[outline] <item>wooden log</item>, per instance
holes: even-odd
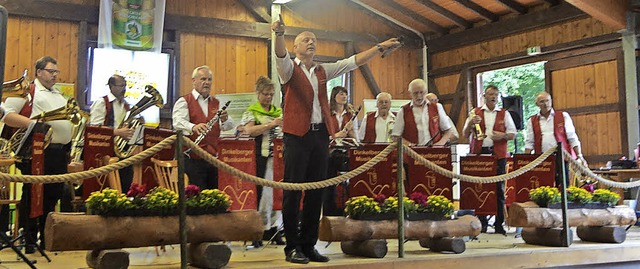
[[[618,206],[613,208],[601,209],[569,209],[567,210],[570,227],[583,226],[622,226],[635,224],[636,220],[636,216],[634,210],[626,206]],[[509,222],[510,226],[523,227],[532,227],[545,228],[562,227],[562,213],[561,209],[540,208],[534,202],[526,202],[524,203],[513,203],[509,209]]]
[[[433,252],[452,252],[458,254],[463,253],[466,249],[466,245],[463,239],[459,238],[446,237],[442,238],[424,238],[419,240],[420,246],[424,248],[429,248]]]
[[[370,221],[356,220],[344,217],[322,217],[320,224],[319,239],[323,241],[333,242],[334,241],[362,241],[372,239],[392,239],[397,238],[397,220]],[[406,239],[419,239],[433,237],[475,236],[480,234],[481,224],[477,217],[473,216],[463,216],[456,220],[436,221],[425,220],[417,221],[405,221],[404,229]]]
[[[232,251],[226,244],[216,243],[201,243],[197,244],[190,244],[188,250],[190,265],[201,268],[209,268],[214,269],[221,268],[227,265],[230,259]]]
[[[46,243],[46,251],[92,250],[125,248],[179,244],[179,223],[178,216],[161,217],[157,216],[135,217],[106,217],[73,213],[52,213],[48,215],[45,227]],[[262,222],[257,210],[246,210],[214,215],[187,216],[186,226],[188,241],[194,243],[225,241],[246,241],[261,240],[263,232]]]
[[[87,264],[90,268],[101,269],[124,269],[128,268],[129,264],[129,253],[121,249],[113,249],[109,250],[94,250],[87,252],[86,259]]]
[[[623,243],[626,239],[626,231],[624,227],[616,226],[606,226],[602,227],[586,226],[577,226],[577,236],[583,241],[595,242],[606,243]]]
[[[522,237],[524,241],[528,244],[539,245],[547,246],[560,247],[564,246],[565,241],[562,232],[562,228],[532,228],[524,228],[522,232]],[[571,230],[569,233],[569,245],[573,240],[573,233]]]
[[[383,239],[377,239],[375,240],[353,241],[345,241],[341,242],[341,248],[343,253],[350,255],[363,257],[376,258],[381,258],[385,257],[388,251],[387,245],[387,241]]]

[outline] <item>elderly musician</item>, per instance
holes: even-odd
[[[473,109],[471,115],[466,121],[463,131],[463,135],[470,138],[470,150],[471,154],[491,154],[497,158],[497,175],[501,175],[506,173],[506,164],[508,155],[507,148],[507,142],[514,139],[517,131],[513,120],[508,112],[504,109],[497,107],[497,103],[499,98],[499,91],[496,86],[490,85],[485,88],[484,95],[484,105]],[[506,235],[505,229],[503,228],[505,204],[505,187],[504,180],[496,183],[497,212],[494,224],[495,233]],[[487,232],[488,221],[486,216],[479,216],[482,226],[481,232]],[[479,127],[483,135],[476,134],[476,126]],[[475,135],[471,136],[473,131]]]
[[[109,93],[101,98],[94,101],[90,109],[90,125],[101,125],[113,128],[113,135],[130,139],[134,133],[133,129],[121,125],[124,120],[129,109],[129,104],[124,100],[127,83],[124,77],[116,74],[111,76],[108,80]],[[129,189],[132,183],[133,177],[133,166],[129,166],[119,170],[122,191],[126,193]]]
[[[376,111],[366,113],[363,118],[362,123],[359,129],[359,135],[364,143],[384,143],[391,142],[391,136],[390,136],[396,117],[393,113],[390,112],[392,96],[387,92],[381,92],[376,97]]]
[[[213,77],[213,74],[208,66],[201,66],[194,69],[192,73],[192,80],[193,90],[176,101],[173,112],[173,128],[176,130],[181,130],[194,141],[200,135],[206,135],[199,146],[205,150],[210,154],[217,156],[218,148],[218,140],[221,131],[225,131],[233,129],[234,125],[232,120],[225,110],[221,110],[219,100],[210,94]],[[189,178],[190,184],[196,185],[202,189],[213,189],[218,187],[218,177],[217,168],[192,152],[191,151],[190,157],[185,159],[185,170]],[[213,119],[219,112],[219,117],[210,130],[207,128],[207,123]]]
[[[452,127],[450,130],[451,135],[449,139],[450,144],[451,143],[455,143],[457,142],[459,138],[459,134],[453,122],[449,116],[447,114],[447,118],[449,122]],[[432,103],[439,103],[439,99],[437,95],[433,93],[427,93],[425,97],[427,98],[427,102]]]
[[[297,183],[318,181],[326,179],[329,136],[337,132],[328,124],[331,117],[327,99],[326,86],[327,81],[355,69],[371,60],[400,46],[400,42],[395,38],[390,39],[347,59],[332,63],[319,64],[314,61],[317,43],[316,35],[306,31],[297,35],[293,43],[296,58],[292,60],[287,50],[284,36],[285,26],[282,21],[278,20],[271,25],[276,36],[275,41],[276,66],[281,81],[284,85],[284,114],[283,132],[285,176],[283,181]],[[319,253],[315,248],[317,241],[323,189],[305,191],[303,209],[299,210],[301,191],[284,191],[283,206],[283,217],[286,237],[285,260],[293,263],[328,262],[329,258]],[[302,216],[302,223],[298,226],[299,212]]]
[[[28,98],[10,97],[6,99],[4,106],[7,114],[2,119],[7,126],[18,128],[27,128],[33,121],[29,118],[41,113],[51,111],[67,105],[67,100],[62,93],[53,87],[57,81],[60,71],[57,66],[57,60],[48,55],[37,60],[35,65],[36,73],[36,78],[30,88]],[[40,232],[40,246],[44,247],[45,243],[44,230],[47,215],[55,210],[56,205],[63,195],[65,183],[44,183],[42,215],[34,216],[31,211],[31,195],[32,184],[24,184],[22,191],[20,222],[25,224],[25,253],[34,253],[36,244],[38,231]],[[56,120],[47,122],[53,131],[51,142],[44,151],[44,175],[66,174],[69,161],[70,145],[72,134],[72,123],[67,120]],[[31,174],[31,160],[25,160],[15,165],[24,174]]]
[[[243,132],[255,138],[256,148],[256,176],[269,180],[273,180],[273,155],[274,139],[278,134],[277,128],[282,126],[282,109],[271,104],[275,93],[274,84],[268,77],[260,76],[256,82],[257,102],[252,104],[243,114],[240,126],[243,126]],[[278,245],[284,245],[281,234],[278,230],[277,222],[281,217],[281,210],[273,210],[273,188],[256,185],[259,205],[258,210],[262,218],[264,229],[263,240],[269,241],[273,236],[273,242]],[[256,248],[262,246],[262,241],[254,241],[252,245]]]

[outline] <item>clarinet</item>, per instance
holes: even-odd
[[[226,110],[231,101],[227,101],[221,109],[217,111],[216,115],[209,121],[208,121],[206,125],[207,127],[206,132],[203,133],[198,136],[194,142],[197,145],[204,139],[209,132],[213,129],[213,125],[218,121],[222,112]],[[185,155],[189,155],[191,148],[190,148],[185,151],[184,152]]]

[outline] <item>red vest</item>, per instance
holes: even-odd
[[[572,156],[575,160],[576,155],[573,149],[569,143],[566,132],[564,122],[563,111],[555,111],[554,118],[554,137],[557,142],[561,142],[564,149],[572,154]],[[540,124],[540,115],[538,114],[530,118],[532,125],[534,136],[534,149],[537,154],[542,154],[542,134]]]
[[[205,116],[197,100],[194,98],[191,92],[183,97],[187,103],[189,114],[189,121],[194,124],[205,123],[205,124],[215,116],[219,107],[219,100],[212,96],[209,97],[208,108],[208,116]],[[209,153],[215,156],[217,155],[218,145],[218,139],[220,135],[220,126],[218,121],[213,125],[212,129],[205,137],[199,145]],[[189,135],[190,139],[195,140],[199,135],[194,133],[195,134]],[[193,153],[191,153],[191,158],[199,159],[200,157]]]
[[[418,135],[417,126],[415,122],[415,118],[412,111],[411,103],[402,106],[403,111],[404,127],[402,137],[411,143],[416,144],[418,143]],[[429,132],[432,138],[432,141],[436,142],[440,140],[442,136],[440,132],[439,123],[439,114],[437,108],[437,104],[426,103],[427,107],[429,116]]]
[[[377,134],[375,129],[376,121],[377,118],[375,116],[376,112],[372,112],[368,112],[366,118],[367,116],[366,128],[364,137],[362,142],[367,143],[374,143],[377,137]]]
[[[114,117],[115,117],[113,110],[113,105],[111,101],[110,103],[108,96],[106,95],[107,96],[103,96],[103,98],[105,105],[106,113],[103,125],[116,128],[120,126],[115,126],[115,121]],[[129,104],[125,102],[124,107],[126,111],[129,111]]]
[[[349,112],[346,112],[342,119],[342,123],[341,124],[342,128],[341,129],[335,116],[336,115],[332,115],[329,120],[330,124],[335,131],[337,132],[343,129],[344,127],[349,121],[352,118],[353,114]],[[334,132],[333,134],[329,134],[331,135],[335,134]]]
[[[284,86],[284,104],[283,127],[283,132],[298,136],[303,136],[310,130],[310,123],[314,94],[312,86],[304,72],[300,66],[293,62],[294,67],[292,76],[288,82]],[[328,123],[331,116],[329,108],[326,87],[327,80],[325,71],[321,65],[317,65],[314,71],[318,81],[318,95],[323,121],[327,128],[329,134],[335,134],[337,131]]]
[[[508,157],[507,150],[507,140],[501,140],[499,141],[493,141],[493,155],[500,159]],[[506,110],[501,108],[497,113],[494,125],[493,127],[493,131],[506,132],[506,128],[505,119]],[[482,141],[474,139],[473,136],[470,139],[470,146],[472,154],[480,154],[482,146]],[[486,130],[484,116],[484,110],[480,107],[475,108],[475,114],[481,117],[481,121],[479,124],[482,131],[486,134]]]

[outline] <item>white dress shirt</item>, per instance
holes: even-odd
[[[548,118],[546,118],[539,114],[540,118],[539,122],[542,135],[542,143],[541,148],[542,152],[537,152],[535,153],[540,154],[551,148],[556,146],[558,141],[556,141],[554,134],[554,119],[555,111],[552,109]],[[575,127],[570,116],[567,112],[563,112],[564,124],[565,132],[567,136],[567,139],[572,148],[581,145],[581,143],[576,133]],[[530,118],[526,122],[526,128],[525,149],[529,149],[534,150],[534,139],[533,127]]]
[[[386,119],[379,116],[378,111],[376,111],[374,115],[376,119],[375,124],[375,136],[376,138],[374,142],[377,143],[385,143],[389,142],[388,132],[387,127],[391,121],[395,121],[396,117],[393,113],[389,112]],[[358,136],[364,139],[366,133],[367,123],[367,118],[368,114],[365,114],[358,132]]]
[[[322,118],[320,103],[318,97],[318,80],[315,74],[315,69],[318,65],[314,63],[309,69],[296,57],[294,61],[303,71],[312,86],[314,92],[313,99],[313,103],[311,117],[311,123],[322,123]],[[357,68],[354,55],[346,59],[341,60],[334,63],[325,63],[319,64],[324,68],[327,81],[342,75]],[[279,76],[282,84],[286,84],[291,78],[293,74],[294,66],[287,51],[283,58],[276,57],[276,64]]]
[[[502,109],[496,106],[492,111],[485,104],[481,108],[484,112],[485,134],[487,137],[482,140],[482,147],[490,147],[494,144],[492,139],[493,135],[494,127],[497,113]],[[506,134],[516,134],[517,130],[514,122],[509,112],[505,110],[505,118],[504,118],[506,130],[505,131]],[[467,126],[472,118],[468,117],[464,125]]]
[[[347,113],[347,110],[343,110],[341,114],[337,114],[336,110],[332,112],[332,115],[336,118],[338,125],[338,130],[336,131],[340,131],[345,127],[341,124],[343,123],[343,119]],[[357,119],[353,119],[352,123],[355,136],[354,139],[359,140],[357,141],[361,140],[359,138],[357,123]]]
[[[41,113],[51,111],[66,106],[67,100],[58,89],[52,89],[50,90],[44,87],[38,79],[34,79],[35,87],[34,97],[31,115],[28,117],[32,117]],[[52,138],[51,143],[60,144],[68,144],[71,140],[73,126],[71,122],[65,119],[63,120],[56,120],[46,122],[51,126],[52,132]],[[7,114],[12,112],[19,113],[27,102],[30,95],[25,98],[15,97],[10,97],[5,100],[4,106]]]
[[[427,103],[420,107],[414,105],[412,100],[411,105],[418,133],[418,145],[426,145],[432,138],[429,129],[429,110],[427,107]],[[452,127],[448,119],[448,117],[443,107],[440,103],[437,103],[438,118],[440,131],[441,135]],[[404,109],[400,109],[398,112],[392,133],[393,136],[401,137],[404,131],[405,126],[404,119]],[[434,143],[439,141],[433,141]]]
[[[99,98],[92,103],[90,110],[90,125],[103,125],[107,114],[104,98]],[[124,99],[122,102],[118,101],[114,95],[110,91],[107,95],[108,101],[112,103],[112,107],[114,116],[114,126],[108,126],[116,128],[119,127],[124,120],[127,112],[125,106],[126,101]]]
[[[192,135],[192,129],[196,124],[189,121],[190,119],[188,105],[184,97],[180,97],[176,102],[173,109],[173,113],[172,117],[174,130],[182,130],[185,135]],[[202,97],[194,88],[191,93],[201,107],[202,111],[207,118],[208,116],[208,102],[212,96],[210,95],[206,98]],[[225,131],[233,129],[234,125],[231,117],[229,115],[228,119],[220,124],[221,131]]]

